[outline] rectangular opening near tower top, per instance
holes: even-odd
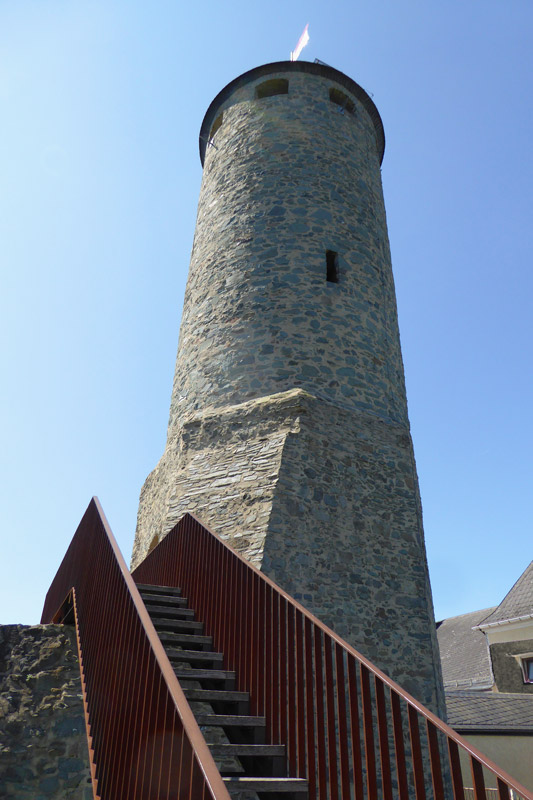
[[[338,256],[337,252],[330,250],[326,250],[326,255],[327,281],[333,283],[338,283],[339,281],[338,260]]]
[[[276,79],[270,79],[260,84],[256,87],[256,98],[260,99],[288,93],[288,89],[289,83],[287,79],[280,78]]]

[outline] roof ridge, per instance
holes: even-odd
[[[503,622],[513,620],[517,620],[521,617],[525,617],[529,615],[533,615],[533,561],[531,561],[521,574],[496,608],[488,615],[478,623],[479,628],[498,622]]]

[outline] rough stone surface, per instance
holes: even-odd
[[[507,692],[529,694],[533,694],[533,684],[526,684],[524,680],[520,656],[533,653],[533,639],[520,640],[520,641],[497,643],[490,645],[490,654],[495,681],[498,692]]]
[[[197,223],[182,320],[165,453],[142,490],[133,560],[135,566],[186,511],[193,512],[316,614],[443,717],[444,705],[423,536],[418,486],[410,436],[375,124],[358,98],[352,95],[353,115],[329,100],[331,87],[347,92],[345,83],[335,81],[335,71],[318,75],[303,73],[296,64],[266,77],[288,78],[289,93],[255,100],[255,88],[266,79],[264,75],[242,83],[209,112],[214,120],[222,112],[222,122],[206,152]],[[326,250],[338,253],[339,283],[326,281]]]
[[[92,793],[78,659],[74,629],[69,626],[53,625],[24,626],[20,625],[0,626],[0,797],[19,800],[65,800],[72,798],[78,800],[92,800]]]

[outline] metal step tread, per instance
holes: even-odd
[[[152,620],[155,628],[159,631],[160,630],[193,631],[203,631],[204,626],[202,622],[188,620],[156,618]]]
[[[235,672],[231,671],[211,669],[178,668],[174,670],[178,679],[189,680],[235,680]]]
[[[272,778],[250,777],[223,777],[223,781],[229,790],[247,790],[261,792],[286,792],[307,793],[308,789],[308,784],[305,779],[291,778]]]
[[[169,596],[181,596],[182,591],[181,588],[175,587],[163,586],[144,584],[136,584],[137,588],[141,593],[145,592],[151,594],[163,594]]]
[[[219,744],[209,744],[208,747],[213,756],[220,756],[233,755],[237,757],[254,757],[258,756],[277,757],[282,757],[286,755],[285,745],[259,744],[223,743]]]
[[[162,632],[159,633],[159,638],[163,642],[204,645],[212,645],[212,637],[207,636],[184,633]]]
[[[188,605],[188,599],[180,596],[170,596],[151,594],[143,592],[141,592],[141,596],[147,608],[150,609],[152,605],[156,604],[159,606],[163,605],[168,607],[169,609],[176,608],[186,608]]]
[[[249,699],[249,693],[233,690],[192,689],[186,688],[183,690],[187,700],[222,702],[247,702]]]
[[[225,727],[266,727],[266,717],[257,716],[213,714],[199,714],[195,715],[198,725]]]
[[[186,661],[218,662],[223,663],[223,654],[211,651],[206,651],[168,648],[166,651],[168,657],[171,663],[175,662]]]
[[[151,617],[157,619],[161,616],[171,619],[179,619],[194,618],[195,613],[193,609],[172,607],[170,606],[161,606],[153,605],[149,602],[144,602]]]

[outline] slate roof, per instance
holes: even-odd
[[[471,628],[495,611],[494,607],[443,620],[437,624],[437,634],[440,652],[444,685],[445,689],[490,689],[494,684],[488,647],[485,634]]]
[[[496,609],[479,623],[483,625],[511,620],[526,616],[533,616],[533,562],[531,562]]]
[[[505,693],[462,691],[446,691],[446,705],[449,725],[460,733],[472,732],[508,732],[533,733],[533,695]]]

